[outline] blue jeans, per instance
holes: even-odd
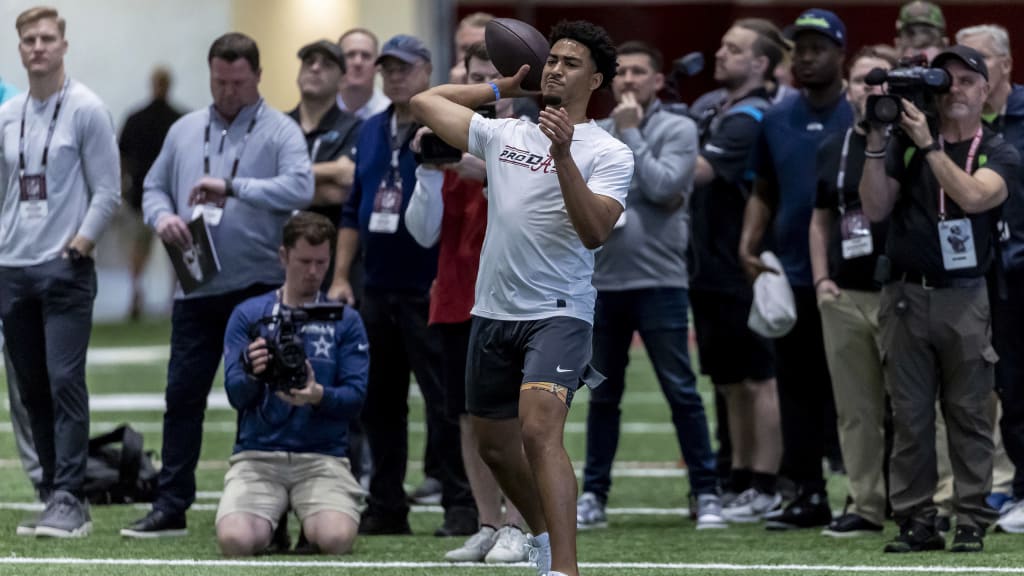
[[[587,449],[583,491],[592,492],[605,503],[611,486],[611,469],[619,441],[621,412],[620,406],[625,386],[625,373],[629,360],[629,350],[634,331],[639,331],[663,392],[669,404],[681,452],[688,466],[692,494],[718,493],[718,481],[704,407],[696,388],[696,378],[691,368],[688,347],[688,291],[682,288],[655,288],[639,290],[599,292],[596,300],[592,365],[607,377],[606,381],[591,392],[587,425]]]

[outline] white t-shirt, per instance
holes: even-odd
[[[549,154],[550,141],[533,122],[513,119],[492,120],[474,114],[469,131],[469,152],[486,161],[488,182],[488,220],[476,286],[474,315],[497,320],[525,321],[567,315],[592,324],[596,292],[591,283],[594,266],[594,252],[584,247],[568,216],[554,164]],[[624,208],[634,168],[633,154],[628,147],[592,122],[575,125],[571,152],[573,158],[591,192],[615,198]]]

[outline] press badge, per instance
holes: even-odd
[[[939,221],[938,226],[939,239],[943,257],[943,262],[945,270],[954,270],[977,267],[977,263],[973,235],[973,231],[970,220],[965,218],[955,220]]]
[[[845,213],[841,220],[842,256],[845,261],[873,254],[873,239],[871,233],[870,222],[861,210],[853,210]]]
[[[223,207],[213,204],[200,204],[193,207],[192,219],[193,221],[203,216],[206,223],[210,226],[219,226],[224,212]]]
[[[380,185],[375,197],[373,211],[370,216],[369,227],[369,232],[390,234],[397,233],[403,197],[402,190],[402,183],[400,179],[395,179],[393,185],[389,185],[386,178]]]
[[[34,175],[24,175],[20,177],[20,191],[19,204],[20,218],[28,220],[40,220],[46,218],[48,214],[47,187],[45,174],[38,174]]]

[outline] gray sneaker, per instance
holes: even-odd
[[[450,551],[445,554],[445,559],[454,562],[481,562],[494,545],[497,537],[497,531],[491,526],[484,525],[460,547]]]
[[[696,530],[717,529],[727,528],[727,524],[722,515],[722,507],[720,497],[716,494],[701,494],[697,496],[697,509]]]
[[[605,506],[597,497],[593,492],[584,492],[579,498],[577,504],[577,530],[586,530],[598,528],[606,528],[608,524],[605,510]]]
[[[550,543],[543,546],[539,544],[535,538],[531,535],[528,539],[528,543],[529,549],[528,553],[530,563],[534,565],[538,572],[538,576],[548,576],[551,569],[551,550]]]
[[[726,507],[722,508],[722,515],[728,522],[745,523],[751,523],[761,521],[766,513],[778,507],[781,502],[781,496],[777,494],[768,495],[753,488],[750,488],[742,493]]]
[[[87,536],[91,531],[92,525],[88,505],[66,491],[59,490],[54,492],[36,525],[34,533],[35,537],[76,538]]]
[[[21,521],[17,526],[16,532],[17,536],[34,537],[36,533],[36,527],[42,514],[34,515],[32,518]]]
[[[496,540],[493,546],[484,557],[484,561],[489,564],[497,564],[523,562],[529,560],[529,548],[528,537],[519,527],[512,525],[507,525],[498,530]]]

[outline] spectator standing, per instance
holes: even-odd
[[[186,115],[171,127],[158,158],[146,178],[143,205],[145,220],[165,243],[187,248],[193,242],[185,221],[203,215],[222,267],[217,277],[189,294],[176,296],[172,313],[171,353],[169,362],[158,495],[151,512],[121,531],[122,536],[141,538],[187,534],[186,511],[195,500],[195,469],[199,458],[206,401],[220,361],[225,328],[235,305],[280,286],[283,278],[278,255],[283,225],[292,211],[308,207],[314,195],[313,175],[301,130],[285,115],[269,107],[258,94],[261,72],[258,46],[249,36],[230,32],[213,41],[208,54],[213,105]]]
[[[42,472],[38,490],[46,507],[40,515],[18,526],[18,533],[46,537],[82,537],[90,534],[92,523],[84,492],[89,429],[89,401],[84,373],[97,285],[92,249],[115,215],[120,202],[120,170],[115,132],[108,110],[92,91],[66,74],[63,60],[67,52],[66,22],[54,8],[35,7],[20,13],[16,21],[20,57],[28,75],[29,91],[0,106],[4,178],[0,186],[0,317],[7,335],[9,358],[27,415]]]
[[[376,90],[374,84],[376,61],[378,57],[378,38],[370,30],[363,28],[354,28],[345,32],[340,38],[338,44],[345,58],[345,73],[339,85],[337,100],[338,107],[364,121],[388,108],[390,101],[382,92]]]

